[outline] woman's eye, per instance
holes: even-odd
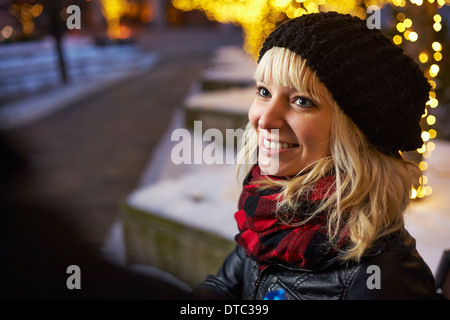
[[[306,108],[314,107],[315,106],[314,101],[313,103],[310,99],[303,97],[299,97],[295,99],[294,103],[301,107]]]
[[[257,94],[262,97],[270,97],[270,93],[266,88],[262,87],[258,87],[257,90]]]

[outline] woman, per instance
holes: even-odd
[[[428,267],[415,249],[415,241],[404,228],[403,214],[409,203],[411,187],[419,183],[420,171],[417,166],[403,159],[400,152],[414,150],[422,146],[420,122],[430,90],[428,82],[416,64],[377,30],[368,29],[365,21],[352,16],[331,12],[306,15],[286,22],[271,34],[262,47],[255,76],[257,93],[249,112],[249,124],[244,135],[246,144],[238,156],[238,163],[251,163],[245,160],[257,155],[258,165],[240,165],[246,176],[235,216],[239,230],[236,249],[229,255],[216,275],[210,275],[195,289],[195,294],[204,297],[230,299],[262,299],[282,289],[284,299],[429,299],[435,296],[434,278]]]

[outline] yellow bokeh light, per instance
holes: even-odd
[[[418,189],[418,192],[417,196],[418,198],[422,198],[425,197],[426,193],[425,194],[425,189],[426,188],[422,187]]]
[[[433,115],[429,115],[427,118],[427,124],[430,125],[434,125],[436,122],[436,117]]]
[[[419,168],[423,171],[427,170],[428,166],[427,162],[425,161],[421,161],[419,164]]]
[[[6,26],[2,29],[1,34],[4,39],[7,39],[12,36],[14,30],[13,29],[11,26],[8,25]]]
[[[410,32],[408,36],[408,37],[411,42],[415,42],[418,38],[418,34],[415,32]]]
[[[23,30],[25,34],[31,34],[35,28],[35,25],[33,21],[25,21],[27,22],[23,23]]]
[[[423,131],[421,135],[423,141],[425,141],[425,142],[429,140],[430,139],[430,135],[429,132],[425,131]]]
[[[424,118],[428,115],[428,111],[429,110],[425,109],[423,114],[422,114],[421,118]]]
[[[433,115],[429,115],[426,120],[428,125],[434,125],[436,122],[436,117]]]
[[[426,150],[426,145],[424,144],[423,143],[422,147],[417,149],[417,152],[421,154],[425,152]]]
[[[403,12],[399,12],[396,17],[397,17],[398,20],[402,22],[402,21],[406,20],[404,19],[406,18],[404,13]]]
[[[439,32],[442,28],[442,27],[441,23],[437,22],[433,24],[433,29],[437,32]]]
[[[406,28],[410,28],[412,25],[412,20],[408,18],[406,18],[403,22],[403,23]]]
[[[436,87],[436,82],[434,80],[430,79],[429,78],[429,83],[432,89],[434,90]]]
[[[309,2],[306,6],[306,11],[307,9],[308,13],[315,13],[319,11],[318,5],[314,2]]]
[[[435,108],[437,107],[439,102],[438,101],[436,98],[431,98],[429,104],[431,108]]]
[[[436,62],[437,61],[441,61],[442,59],[442,53],[440,52],[435,52],[433,55],[433,56]]]
[[[406,1],[404,0],[393,0],[392,3],[396,6],[400,7],[404,7],[406,5]]]
[[[404,32],[404,35],[405,39],[409,40],[409,36],[411,33],[412,32],[408,30]]]
[[[100,0],[102,13],[106,19],[107,25],[107,29],[108,37],[112,39],[117,39],[121,38],[122,29],[120,25],[120,20],[123,15],[128,11],[130,7],[128,2],[124,0]]]
[[[427,196],[431,195],[432,191],[432,188],[429,186],[422,185],[417,188],[412,188],[410,198],[412,199],[423,198],[426,196]]]
[[[427,150],[431,152],[434,151],[436,146],[435,143],[431,142],[430,141],[427,145]]]
[[[34,17],[38,17],[42,12],[44,8],[43,7],[41,4],[37,3],[38,4],[33,5],[30,11],[33,16]]]
[[[398,35],[395,35],[393,38],[393,40],[394,44],[399,45],[402,43],[402,37]]]
[[[428,61],[428,57],[427,53],[423,52],[422,51],[419,55],[419,59],[421,63],[426,63]]]
[[[432,139],[436,138],[437,134],[437,131],[433,129],[431,129],[427,132],[429,132],[430,138],[431,139]]]
[[[411,193],[410,197],[411,199],[415,199],[417,196],[417,190],[414,188],[411,189]]]
[[[438,14],[435,14],[433,18],[434,21],[438,23],[442,21],[442,17]]]
[[[406,29],[405,25],[403,24],[405,23],[400,22],[398,23],[397,23],[396,27],[399,32],[404,32]]]
[[[436,41],[432,43],[432,47],[434,51],[441,51],[442,49],[442,45],[438,42]]]
[[[438,65],[436,64],[434,64],[430,66],[429,72],[431,77],[436,77],[439,72],[440,69]]]

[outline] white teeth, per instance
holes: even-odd
[[[285,149],[294,147],[294,144],[281,142],[270,141],[264,138],[263,141],[264,146],[268,149]]]

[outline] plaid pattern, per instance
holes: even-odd
[[[243,190],[238,203],[238,210],[235,215],[239,231],[234,240],[244,248],[247,255],[256,261],[261,269],[272,263],[279,263],[292,266],[313,268],[336,253],[329,245],[326,226],[326,213],[304,225],[294,226],[281,223],[275,215],[279,192],[279,189],[270,189],[258,190],[259,185],[251,182],[261,179],[259,166],[255,165],[244,182]],[[328,176],[318,181],[312,192],[304,199],[300,201],[296,222],[301,221],[301,216],[311,211],[334,185],[334,176]]]

